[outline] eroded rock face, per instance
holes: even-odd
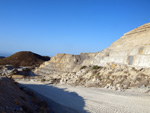
[[[131,31],[126,33],[118,40],[111,45],[110,48],[112,51],[110,53],[110,57],[121,57],[118,59],[123,59],[121,60],[116,62],[116,61],[113,62],[120,63],[130,65],[137,66],[150,67],[150,61],[148,60],[150,57],[150,27],[150,23],[147,23]]]
[[[103,65],[104,67],[105,63],[104,64],[102,60],[106,57],[107,57],[107,53],[106,50],[108,51],[107,49],[101,52],[95,53],[82,53],[79,55],[63,54],[57,54],[56,56],[52,57],[50,61],[46,62],[45,61],[42,65],[41,64],[39,68],[35,70],[35,73],[38,75],[50,75],[54,73],[57,73],[61,72],[59,73],[71,72],[75,72],[79,71],[82,66],[99,65]]]
[[[86,70],[85,73],[79,74],[81,70],[80,71],[81,67],[85,66],[89,67],[95,65],[103,67],[102,70],[105,70],[104,73],[100,70],[101,75],[107,76],[108,75],[114,75],[115,77],[119,76],[121,77],[121,73],[125,74],[123,69],[128,70],[127,67],[134,67],[139,68],[137,67],[144,68],[149,68],[150,66],[150,23],[147,23],[131,31],[124,34],[120,39],[115,42],[108,48],[107,48],[102,51],[95,53],[82,53],[79,55],[59,54],[51,58],[51,60],[42,64],[39,68],[35,70],[35,73],[43,76],[41,77],[47,80],[55,80],[55,79],[63,83],[76,83],[77,79],[81,79],[80,82],[83,81],[82,84],[89,86],[86,84],[95,84],[94,81],[101,82],[96,78],[91,79],[91,77],[94,77],[93,72],[88,69],[87,68],[88,72]],[[109,71],[107,67],[107,71],[105,69],[109,63],[114,66],[116,67],[116,65],[126,66],[126,68],[122,67],[120,67],[120,71],[121,69],[122,71],[116,73],[116,69],[115,71],[112,66],[110,69],[110,73],[108,74],[104,74]],[[134,72],[130,70],[126,76],[130,75],[131,76],[137,76],[139,75],[133,74]],[[131,84],[126,86],[126,87],[131,85],[133,83],[129,83],[130,79],[126,79],[129,81],[124,82],[127,84]],[[106,83],[101,81],[104,84],[102,85],[107,87]],[[115,86],[119,87],[119,84],[115,83],[114,82]],[[148,83],[150,82],[144,81],[145,79],[143,81],[144,83]],[[124,78],[117,78],[119,79],[123,79]],[[109,82],[112,83],[111,79]],[[115,81],[117,80],[113,80],[113,82]],[[100,84],[97,86],[101,86]],[[138,73],[140,72],[139,70]],[[145,75],[148,76],[150,75]],[[105,78],[100,78],[103,79]]]
[[[124,34],[120,39],[115,42],[108,48],[100,52],[94,53],[82,53],[79,55],[59,54],[51,58],[51,60],[42,65],[39,69],[41,68],[44,69],[44,68],[50,70],[69,72],[75,72],[79,70],[81,66],[87,65],[85,66],[93,65],[104,66],[108,63],[127,64],[125,65],[137,66],[150,67],[150,43],[150,23],[147,23],[129,32]]]

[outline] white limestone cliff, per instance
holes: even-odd
[[[144,68],[149,68],[150,66],[150,22],[139,27],[124,34],[120,39],[113,43],[112,43],[110,47],[105,49],[102,51],[95,53],[81,53],[80,55],[62,54],[57,54],[56,56],[52,57],[50,61],[43,63],[39,68],[34,71],[38,75],[42,75],[42,79],[43,78],[47,80],[52,80],[56,79],[62,82],[67,80],[68,82],[75,83],[79,78],[78,74],[83,66],[91,67],[96,65],[105,68],[103,69],[108,68],[105,70],[111,70],[111,74],[110,74],[112,77],[114,69],[110,69],[111,65],[115,65],[115,67],[118,65],[126,65],[127,67]],[[90,82],[92,76],[94,76],[93,71],[88,71],[88,75],[84,74],[87,78],[87,79],[84,80]],[[129,69],[125,67],[121,68],[121,67],[119,68],[124,69],[128,70]],[[99,71],[100,75],[104,72],[103,71]],[[127,73],[132,76],[131,72]],[[117,75],[121,76],[121,72]],[[97,79],[92,80],[97,82]],[[135,72],[140,72],[141,74],[140,70]],[[83,73],[82,73],[80,75],[79,73],[80,77]],[[104,76],[108,74],[103,74]],[[143,81],[147,79],[142,79]],[[145,75],[148,76],[150,75]],[[89,79],[88,76],[90,77]]]

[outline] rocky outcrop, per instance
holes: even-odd
[[[135,69],[133,68],[141,68],[139,69],[145,68],[149,68],[150,66],[150,35],[150,23],[147,23],[131,31],[124,34],[120,39],[113,43],[110,47],[105,49],[102,51],[95,53],[81,53],[80,55],[58,54],[56,56],[52,57],[50,61],[43,63],[39,68],[35,70],[35,73],[42,76],[45,80],[49,80],[66,83],[77,83],[78,79],[80,79],[81,77],[80,83],[84,84],[86,86],[89,82],[94,83],[94,81],[98,81],[98,86],[106,86],[108,85],[106,83],[101,81],[101,79],[106,80],[103,78],[110,76],[111,78],[119,76],[119,77],[122,81],[121,77],[125,78],[123,80],[127,79],[128,80],[124,83],[130,84],[132,86],[139,86],[131,83],[127,83],[127,81],[134,81],[131,76],[135,76],[137,77],[139,76],[134,73],[140,73],[140,71],[133,72],[133,71],[130,72],[130,68],[132,67],[131,71]],[[85,73],[81,72],[81,68],[86,67],[92,67],[93,66],[98,66],[102,67],[102,70],[99,70],[97,75],[100,79],[95,78],[94,77],[93,71],[88,68],[86,72],[84,69]],[[119,82],[115,79],[109,81],[109,85],[111,82],[116,88],[117,83],[113,83],[116,82],[114,81]],[[149,79],[149,75],[147,72],[146,74],[146,78],[141,80],[147,80],[148,77]],[[110,64],[114,66],[113,69],[110,65],[108,69],[108,64]],[[114,67],[118,67],[119,65],[121,71],[116,71],[120,69]],[[125,65],[126,69],[121,67]],[[149,84],[149,81],[146,81],[147,84]],[[103,85],[100,85],[100,83],[103,83]],[[100,76],[104,77],[100,78]]]
[[[106,50],[96,53],[82,53],[79,55],[63,54],[57,54],[56,56],[52,57],[50,61],[45,62],[41,65],[40,66],[39,68],[35,70],[35,73],[38,75],[49,75],[54,73],[58,73],[61,72],[59,73],[71,72],[75,72],[79,71],[82,66],[99,65],[100,65],[101,62],[103,66],[104,64],[104,63],[100,61],[104,59],[103,58],[107,57],[108,53],[105,51],[109,51],[107,49]]]
[[[87,65],[85,66],[93,65],[104,66],[108,63],[113,63],[130,65],[133,66],[150,67],[150,60],[148,60],[150,57],[150,23],[147,23],[129,32],[124,34],[120,39],[113,43],[110,47],[105,49],[105,50],[95,53],[82,53],[79,55],[59,54],[58,54],[55,56],[49,61],[45,63],[41,66],[43,70],[43,67],[49,70],[73,72],[75,72],[79,70],[81,66]]]
[[[149,51],[150,45],[150,23],[147,23],[131,31],[124,34],[120,39],[113,43],[110,47],[111,51],[110,53],[110,57],[119,58],[120,60],[116,61],[115,59],[113,62],[130,65],[135,66],[150,67],[150,61],[148,60],[150,57],[150,49]]]

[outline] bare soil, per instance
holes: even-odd
[[[6,77],[0,77],[0,112],[3,113],[49,113],[50,111],[48,106],[47,103],[38,98],[34,93],[21,87],[22,88],[19,88],[17,83],[13,81],[13,80]]]

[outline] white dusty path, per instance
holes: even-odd
[[[149,94],[125,92],[120,92],[109,90],[97,88],[89,88],[79,87],[75,87],[64,85],[59,85],[53,86],[55,85],[44,84],[40,83],[32,82],[19,81],[19,83],[23,84],[24,86],[29,88],[38,93],[58,103],[68,107],[68,108],[72,108],[76,110],[75,112],[84,113],[88,112],[93,113],[150,113],[150,96]]]

